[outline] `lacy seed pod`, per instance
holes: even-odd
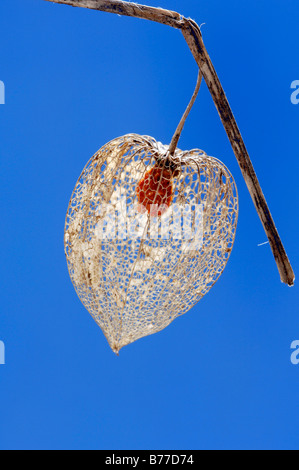
[[[114,352],[118,353],[122,347],[140,338],[161,331],[176,318],[189,310],[209,291],[224,270],[234,243],[238,212],[238,198],[235,183],[230,173],[223,163],[199,150],[186,151],[176,150],[173,156],[169,155],[168,147],[157,142],[152,137],[130,134],[113,140],[102,147],[86,165],[75,187],[68,207],[65,230],[65,249],[70,276],[79,298],[102,330]]]

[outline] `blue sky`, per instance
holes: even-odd
[[[269,245],[257,246],[267,240],[207,87],[203,85],[184,129],[179,146],[184,149],[200,148],[223,161],[233,174],[239,191],[240,213],[234,249],[224,273],[212,290],[190,311],[159,333],[142,339],[122,349],[118,358],[110,349],[101,331],[78,300],[68,275],[63,244],[64,220],[70,195],[86,162],[102,145],[115,137],[132,132],[151,135],[165,144],[169,142],[195,86],[197,71],[196,65],[180,32],[150,22],[52,4],[39,0],[2,0],[0,7],[0,79],[5,85],[5,105],[0,106],[1,277],[0,341],[5,344],[6,364],[0,366],[0,449],[299,449],[298,411],[299,366],[291,363],[291,343],[299,339],[298,285],[290,289],[281,283]],[[298,143],[299,106],[291,103],[291,82],[299,80],[298,29],[299,4],[296,0],[206,1],[152,0],[149,4],[176,10],[200,23],[205,43],[229,100],[295,272],[299,272],[298,239]]]

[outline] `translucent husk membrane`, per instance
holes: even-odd
[[[205,154],[202,150],[183,151],[177,150],[173,156],[168,155],[168,147],[155,141],[152,137],[130,134],[113,140],[102,147],[86,165],[74,189],[67,212],[65,231],[65,249],[70,276],[77,293],[83,304],[103,331],[113,351],[117,353],[124,346],[142,337],[158,332],[170,324],[174,319],[190,310],[213,286],[223,271],[232,250],[238,217],[238,201],[237,190],[232,176],[222,162]]]

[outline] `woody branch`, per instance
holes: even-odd
[[[75,7],[82,7],[90,9],[149,20],[170,26],[181,30],[184,37],[199,67],[211,94],[239,165],[249,191],[269,241],[280,275],[281,281],[291,286],[294,282],[295,276],[266,201],[253,166],[240,132],[221,84],[205,47],[199,27],[193,20],[185,18],[177,12],[118,0],[45,0],[55,3],[69,5]]]

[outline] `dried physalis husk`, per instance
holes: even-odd
[[[70,276],[80,299],[102,330],[114,352],[140,338],[161,331],[176,318],[191,309],[213,286],[223,271],[233,247],[238,213],[238,198],[235,183],[230,173],[223,163],[199,150],[183,151],[177,150],[173,156],[168,155],[168,147],[155,141],[152,137],[131,134],[113,140],[102,147],[86,165],[75,187],[68,207],[65,230],[65,249]]]

